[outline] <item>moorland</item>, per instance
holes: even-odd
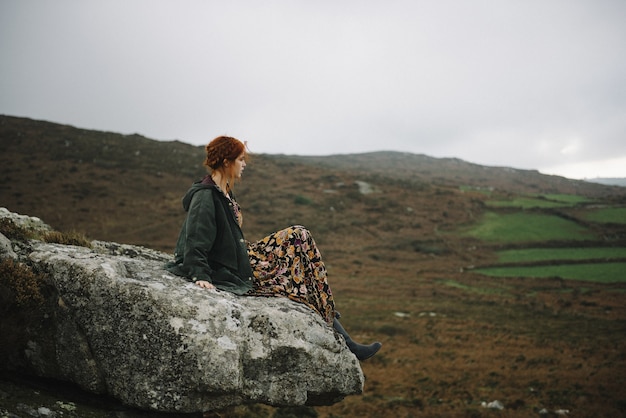
[[[549,416],[605,417],[626,415],[626,189],[505,167],[486,167],[456,159],[392,152],[312,157],[253,154],[235,192],[244,212],[244,231],[250,241],[291,224],[303,224],[311,230],[325,258],[333,291],[345,324],[356,340],[381,340],[385,346],[377,356],[362,363],[366,381],[364,393],[328,407],[305,408],[292,413],[259,405],[220,411],[218,416],[277,416],[362,417]],[[0,116],[0,207],[40,218],[57,230],[78,232],[94,239],[134,244],[171,252],[184,216],[180,200],[190,183],[204,175],[203,148],[177,141],[159,142],[142,136],[93,131],[23,118]]]

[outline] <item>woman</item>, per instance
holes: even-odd
[[[331,290],[327,281],[326,270],[319,251],[309,232],[303,226],[293,226],[274,233],[255,243],[246,243],[241,229],[242,214],[232,192],[234,182],[240,180],[246,165],[246,145],[233,137],[219,136],[206,146],[206,157],[204,164],[211,172],[201,180],[194,183],[183,198],[183,206],[188,213],[180,232],[175,251],[175,261],[166,265],[169,271],[189,279],[201,288],[225,290],[238,295],[283,296],[305,304],[317,312],[343,336],[350,350],[361,360],[371,357],[381,348],[381,344],[362,345],[353,341],[338,321]]]

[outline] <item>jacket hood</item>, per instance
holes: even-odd
[[[195,193],[199,190],[206,189],[210,189],[215,187],[215,183],[213,182],[211,177],[208,175],[201,180],[194,182],[185,195],[182,200],[184,210],[188,212],[193,197]]]

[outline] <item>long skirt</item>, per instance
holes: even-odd
[[[254,276],[254,289],[248,294],[260,296],[282,296],[304,304],[318,312],[327,323],[332,324],[335,314],[335,309],[333,296],[327,280],[327,272],[319,251],[309,231],[302,226],[296,225],[276,232],[256,242],[248,244],[248,252]]]

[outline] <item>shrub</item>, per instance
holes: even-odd
[[[306,197],[301,195],[297,195],[294,199],[294,203],[300,205],[309,205],[313,202],[308,198]]]
[[[18,225],[9,218],[0,218],[0,232],[10,240],[24,242],[30,239],[40,239],[43,241],[50,243],[56,243],[66,245],[73,245],[91,248],[91,242],[85,235],[74,231],[68,232],[64,232],[54,231],[44,232],[40,234]]]
[[[0,218],[0,232],[9,239],[13,241],[20,241],[24,242],[33,237],[33,233],[26,229],[14,223],[11,219],[7,218]]]
[[[10,259],[5,259],[0,262],[0,296],[3,301],[4,310],[8,310],[11,305],[21,306],[36,305],[42,304],[44,300],[41,290],[46,280],[45,276],[33,272],[31,268],[21,263],[17,263]]]
[[[378,332],[385,335],[392,337],[400,334],[404,334],[407,332],[403,329],[399,328],[392,325],[382,325],[382,326],[378,328]]]

